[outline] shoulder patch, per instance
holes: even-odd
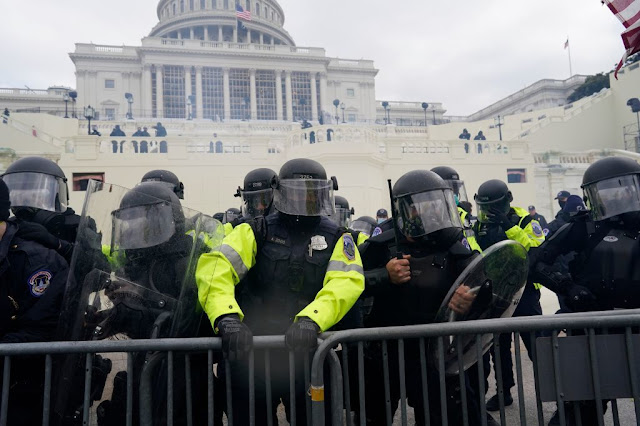
[[[534,221],[535,222],[531,222],[533,232],[536,237],[540,237],[544,236],[544,232],[543,232],[542,228],[538,222]]]
[[[29,290],[31,294],[35,297],[39,297],[43,295],[49,286],[51,281],[52,275],[50,271],[45,270],[41,270],[33,274],[28,280]]]
[[[376,227],[373,232],[371,236],[374,237],[379,235],[382,234],[383,231],[382,230],[380,227]]]
[[[344,244],[343,251],[348,260],[352,261],[356,259],[355,252],[355,244],[353,238],[350,234],[344,234],[343,237]]]
[[[465,247],[471,251],[471,247],[469,242],[468,242],[467,238],[463,238],[461,242]]]

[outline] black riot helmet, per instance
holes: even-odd
[[[20,210],[43,210],[57,213],[61,213],[67,210],[69,200],[66,176],[60,167],[53,161],[42,157],[24,157],[9,165],[2,177],[10,191],[10,198],[12,209],[15,213]]]
[[[427,170],[416,170],[407,173],[400,178],[393,187],[394,216],[396,216],[397,225],[399,229],[405,236],[413,238],[420,238],[441,230],[451,228],[462,228],[452,190],[448,183],[435,173]]]
[[[351,218],[355,213],[354,209],[350,207],[349,203],[347,199],[341,196],[335,196],[335,214],[329,217],[331,220],[338,225],[345,228],[349,228],[350,226]]]
[[[265,216],[269,214],[273,199],[273,189],[271,185],[277,175],[275,171],[267,168],[259,168],[250,172],[245,176],[244,183],[244,188],[238,188],[236,196],[241,197],[243,201],[242,212],[243,216],[253,218],[260,216]]]
[[[185,235],[185,217],[179,200],[173,191],[166,185],[156,182],[146,182],[140,184],[130,191],[122,198],[119,209],[112,212],[113,231],[112,236],[112,251],[123,250],[131,250],[138,251],[161,247],[171,241],[175,237]]]
[[[224,213],[222,223],[230,223],[237,219],[241,217],[241,213],[240,209],[231,207],[233,208],[228,208]]]
[[[624,157],[609,157],[597,161],[588,168],[583,177],[582,189],[587,200],[587,205],[594,220],[599,221],[627,213],[640,212],[640,165],[632,159]]]
[[[450,167],[446,166],[440,166],[432,169],[431,171],[437,174],[444,180],[449,183],[451,187],[454,192],[454,197],[458,206],[461,201],[468,201],[468,198],[464,182],[460,178],[458,172],[454,169]]]
[[[494,210],[496,210],[506,214],[510,211],[511,205],[510,205],[513,200],[513,197],[507,186],[503,181],[497,180],[489,180],[481,185],[478,190],[478,193],[474,196],[477,206],[479,221],[485,223],[489,221],[489,217],[487,214]]]
[[[271,183],[274,190],[274,208],[282,213],[293,216],[318,217],[323,216],[330,216],[335,213],[334,196],[333,191],[339,188],[335,177],[328,179],[324,167],[316,161],[308,159],[293,159],[283,165],[277,178]]]
[[[168,185],[180,200],[184,199],[184,185],[175,174],[169,171],[165,170],[152,170],[144,175],[140,183],[149,182],[162,182]]]
[[[363,216],[353,221],[350,228],[354,231],[360,232],[365,234],[372,237],[373,232],[378,225],[377,221],[373,217],[367,216]]]

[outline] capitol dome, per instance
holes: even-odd
[[[273,45],[286,45],[295,46],[293,39],[283,27],[285,19],[283,10],[276,0],[242,0],[238,2],[232,0],[160,0],[157,9],[157,14],[160,22],[152,29],[150,36],[177,39],[188,39],[224,42],[240,42]],[[243,9],[251,14],[251,21],[238,20],[236,13],[236,3],[241,5]],[[239,29],[238,22],[242,23],[244,27]]]

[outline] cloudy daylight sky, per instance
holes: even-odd
[[[623,54],[620,23],[599,0],[406,0],[402,1],[384,0],[279,0],[286,14],[285,27],[299,46],[325,47],[328,56],[352,59],[372,59],[380,71],[376,79],[377,100],[442,102],[450,115],[468,115],[542,78],[566,79],[569,75],[567,52],[563,48],[567,35],[570,39],[574,73],[589,74],[610,70]],[[117,45],[137,45],[157,22],[156,10],[157,0],[23,0],[15,2],[0,0],[0,87],[29,87],[39,89],[58,84],[75,86],[74,67],[68,56],[76,42]]]

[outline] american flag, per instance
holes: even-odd
[[[247,21],[251,21],[251,12],[249,11],[245,11],[242,6],[238,3],[237,5],[236,3],[236,15],[238,19],[242,19]]]
[[[628,57],[640,51],[640,0],[602,0],[602,3],[607,5],[612,12],[622,23],[627,30],[621,34],[626,51],[622,59],[618,65],[615,72],[615,76],[617,79],[617,74],[620,69]]]

